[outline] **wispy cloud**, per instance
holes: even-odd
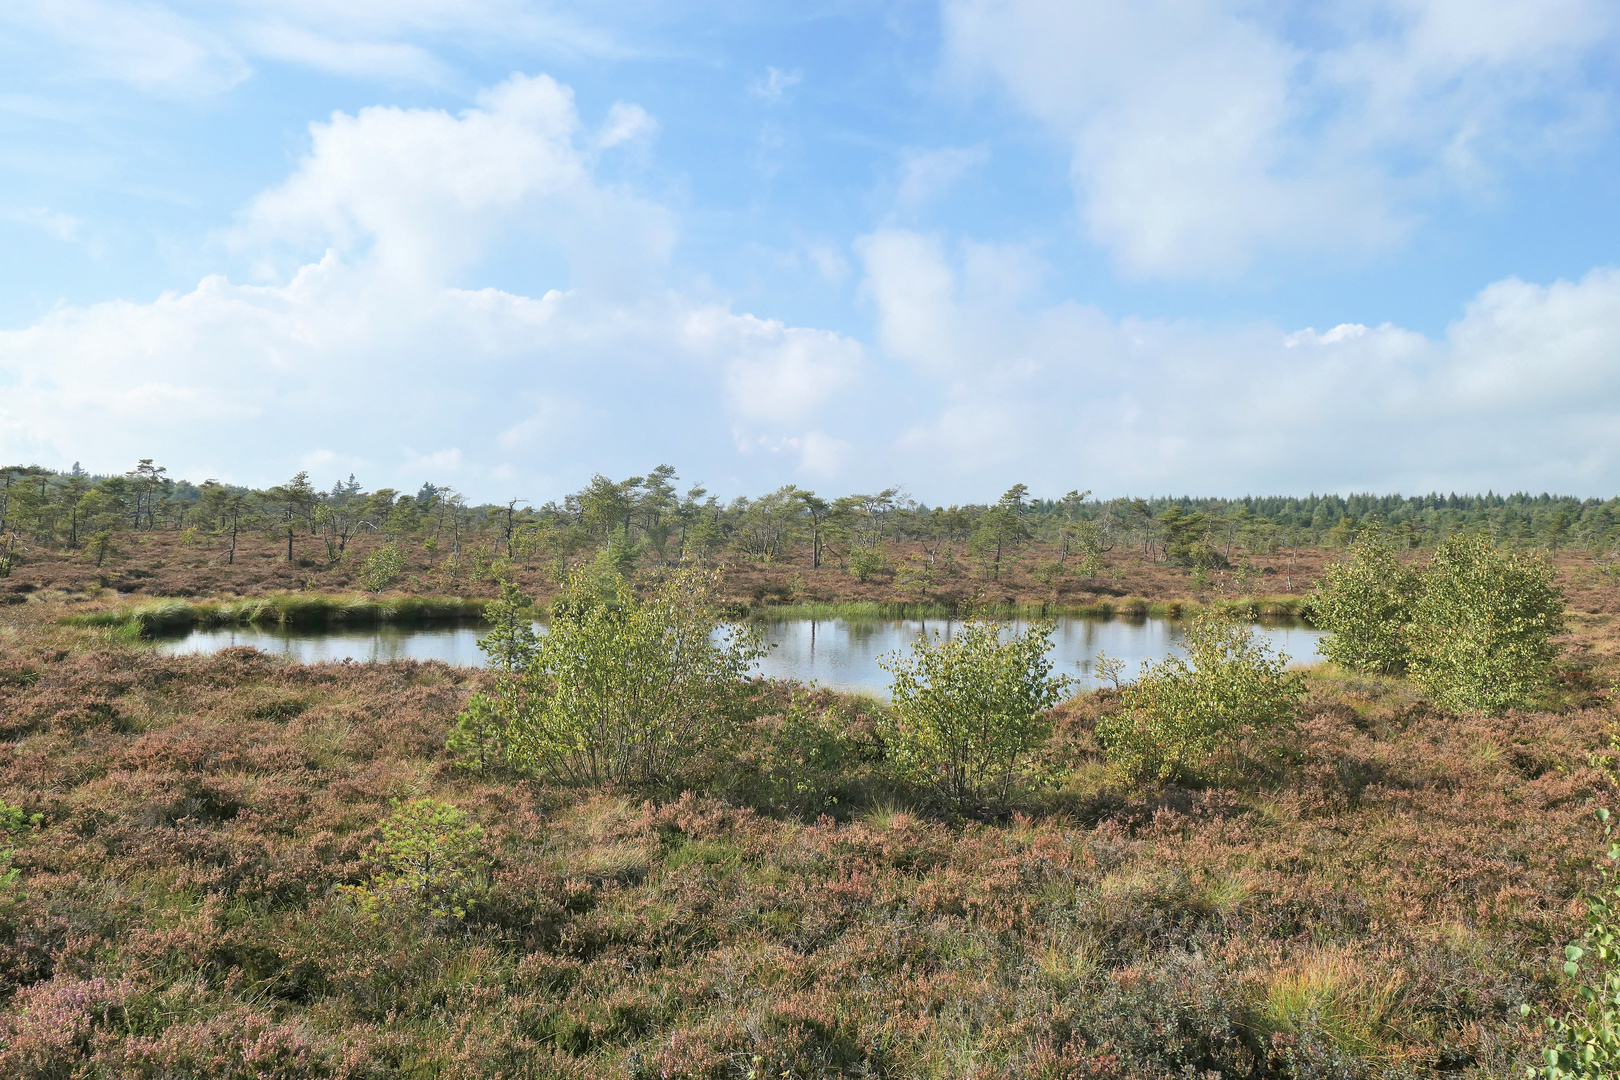
[[[773,67],[768,67],[764,76],[751,85],[750,94],[772,104],[780,104],[790,99],[793,93],[803,80],[802,72],[798,70],[786,71]]]
[[[155,3],[133,3],[122,0],[16,0],[0,7],[0,25],[39,35],[62,49],[63,67],[56,75],[111,80],[148,92],[167,96],[187,97],[212,95],[237,85],[251,74],[251,68],[227,36]]]
[[[981,145],[967,148],[950,147],[907,154],[902,164],[901,177],[895,197],[897,206],[904,211],[913,212],[920,209],[947,190],[968,172],[985,164],[990,158],[989,148]]]
[[[0,209],[0,219],[11,222],[41,229],[65,242],[81,242],[85,223],[80,217],[43,207]]]

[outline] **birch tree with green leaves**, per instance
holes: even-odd
[[[605,590],[598,570],[573,572],[554,608],[548,633],[539,640],[527,668],[497,704],[506,725],[508,757],[517,766],[563,782],[605,787],[662,782],[680,771],[694,752],[728,735],[737,696],[745,687],[751,665],[765,651],[754,628],[722,623],[713,597],[720,574],[692,567],[672,572],[640,599],[622,577],[611,573]]]
[[[1044,713],[1061,700],[1069,684],[1068,677],[1052,674],[1051,647],[1052,622],[1037,623],[1006,641],[1001,640],[1002,623],[972,619],[950,637],[919,635],[908,654],[896,651],[878,661],[892,676],[893,711],[885,736],[894,769],[903,780],[932,789],[963,812],[1005,805],[1017,783],[1024,777],[1028,757],[1046,738],[1051,727]]]

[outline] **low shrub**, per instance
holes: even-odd
[[[1347,669],[1389,675],[1405,674],[1409,658],[1409,626],[1423,584],[1421,574],[1397,559],[1394,544],[1380,529],[1369,528],[1356,540],[1349,560],[1327,564],[1310,600],[1315,624],[1329,633],[1317,647],[1327,659]]]
[[[1455,709],[1477,709],[1496,714],[1524,703],[1548,685],[1552,664],[1559,651],[1551,639],[1564,630],[1564,599],[1554,583],[1554,569],[1545,558],[1532,554],[1499,550],[1484,536],[1456,536],[1440,544],[1425,572],[1422,592],[1415,605],[1408,634],[1412,679],[1440,704]]]
[[[890,570],[889,561],[881,550],[867,549],[860,549],[849,554],[848,563],[850,572],[859,583],[865,583]]]
[[[818,700],[814,692],[796,692],[787,708],[755,719],[742,733],[736,759],[751,773],[740,794],[762,807],[811,819],[834,809],[856,789],[881,752],[875,740],[849,707]]]
[[[1005,804],[1031,752],[1047,738],[1051,726],[1043,714],[1060,700],[1070,681],[1064,676],[1053,676],[1049,652],[1053,623],[1040,622],[1003,643],[1000,623],[971,619],[949,639],[919,635],[908,658],[902,653],[889,654],[878,663],[892,675],[893,706],[885,736],[893,768],[902,780],[932,789],[963,811]]]
[[[1186,657],[1169,657],[1156,664],[1144,664],[1141,676],[1123,691],[1123,709],[1099,720],[1096,729],[1110,760],[1130,781],[1145,780],[1158,783],[1199,780],[1245,734],[1265,734],[1291,724],[1305,689],[1303,675],[1286,671],[1288,656],[1274,653],[1255,637],[1253,629],[1216,612],[1204,612],[1189,625],[1183,645]]]
[[[388,543],[380,546],[372,551],[364,561],[360,576],[361,584],[366,591],[379,595],[398,580],[406,565],[406,557],[397,543]]]
[[[504,690],[495,700],[506,729],[509,757],[513,763],[559,780],[602,785],[657,782],[667,778],[704,744],[723,738],[750,667],[762,651],[756,629],[732,624],[717,640],[719,620],[713,597],[719,574],[692,568],[671,573],[644,601],[615,573],[606,578],[607,598],[599,571],[573,574],[554,609],[549,632],[538,641],[522,677],[503,681]]]

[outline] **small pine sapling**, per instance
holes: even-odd
[[[481,827],[455,805],[423,797],[404,803],[394,800],[394,811],[381,827],[382,837],[367,860],[372,873],[365,886],[342,886],[364,913],[377,917],[392,913],[407,913],[443,919],[465,919],[468,910],[484,896],[488,888]]]

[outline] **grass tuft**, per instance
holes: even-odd
[[[481,620],[485,601],[448,597],[394,597],[378,599],[366,596],[288,593],[237,601],[202,601],[166,600],[70,616],[67,625],[118,631],[122,637],[150,637],[179,633],[195,628],[240,625],[273,625],[302,628],[396,624],[406,625]]]

